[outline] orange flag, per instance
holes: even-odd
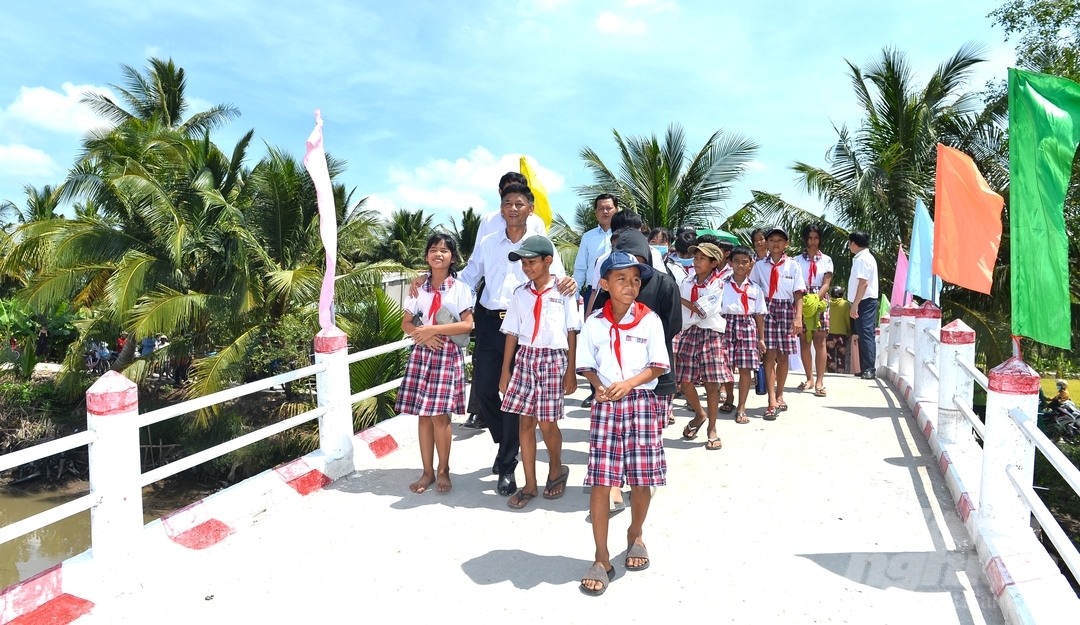
[[[934,232],[933,272],[943,280],[962,287],[987,294],[991,292],[992,276],[1002,234],[1001,214],[1004,199],[992,191],[969,156],[957,150],[938,144]]]

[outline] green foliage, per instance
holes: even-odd
[[[363,303],[339,315],[339,325],[349,336],[352,350],[359,351],[402,340],[404,336],[401,326],[403,312],[399,306],[382,292],[378,291],[372,301]],[[402,377],[408,356],[407,352],[397,351],[350,364],[350,377],[352,392],[359,392]],[[378,422],[395,416],[394,405],[397,390],[393,390],[356,403],[353,408],[354,430],[358,431]]]
[[[730,197],[732,184],[743,176],[758,147],[754,141],[736,134],[726,134],[721,129],[712,134],[697,153],[689,154],[683,129],[679,124],[670,124],[661,142],[654,133],[651,137],[623,137],[618,131],[612,130],[620,158],[618,173],[605,164],[593,149],[585,146],[579,153],[593,177],[593,183],[577,188],[578,195],[590,202],[600,193],[609,193],[620,197],[620,207],[636,211],[648,225],[674,229],[683,224],[707,226],[712,218],[720,216],[719,204]]]
[[[1040,453],[1036,453],[1033,484],[1037,487],[1042,487],[1036,491],[1045,504],[1054,512],[1059,521],[1067,514],[1074,526],[1080,526],[1080,497],[1053,466]],[[1080,442],[1067,442],[1063,441],[1058,443],[1058,447],[1073,464],[1080,468]],[[1077,532],[1078,527],[1072,527],[1070,532],[1073,543],[1080,549],[1080,536]]]
[[[476,238],[479,228],[482,216],[471,207],[468,207],[462,216],[460,227],[453,216],[450,217],[451,224],[450,228],[446,229],[454,238],[463,264],[467,262],[474,250],[477,242]]]

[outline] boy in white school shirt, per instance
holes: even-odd
[[[576,391],[577,381],[575,369],[576,336],[582,324],[575,296],[560,295],[550,270],[555,252],[552,242],[544,236],[535,236],[525,240],[521,247],[507,255],[510,262],[520,262],[522,271],[529,280],[514,291],[501,327],[507,338],[499,390],[504,394],[501,410],[519,415],[519,439],[526,484],[506,502],[511,509],[522,509],[539,493],[536,474],[536,429],[539,424],[549,456],[549,471],[544,492],[544,499],[559,499],[564,493],[570,469],[561,463],[562,435],[557,422],[563,418],[564,405],[563,396]]]
[[[627,571],[642,571],[651,564],[642,538],[643,526],[651,500],[651,487],[666,484],[666,465],[662,437],[663,417],[667,406],[654,392],[657,378],[670,367],[663,324],[656,314],[637,301],[642,279],[652,276],[653,269],[626,252],[615,251],[603,262],[600,285],[609,295],[609,300],[585,320],[577,347],[577,371],[585,376],[597,390],[591,414],[588,469],[585,484],[591,487],[590,504],[595,550],[594,564],[583,578],[580,588],[583,593],[596,596],[605,592],[614,575],[607,544],[609,517],[609,487],[621,487],[625,481],[630,484],[632,518],[627,533],[628,548],[624,563]]]

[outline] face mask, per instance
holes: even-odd
[[[661,254],[662,257],[668,254],[668,250],[667,246],[659,245],[653,245],[652,248]]]
[[[693,257],[689,258],[682,258],[676,257],[675,261],[676,260],[680,266],[685,267],[691,267],[693,264]]]

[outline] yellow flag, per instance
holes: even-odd
[[[549,201],[545,190],[537,175],[528,164],[525,156],[520,156],[520,172],[527,180],[530,188],[534,195],[534,214],[542,219],[546,227],[550,228],[552,220],[552,213]]]

